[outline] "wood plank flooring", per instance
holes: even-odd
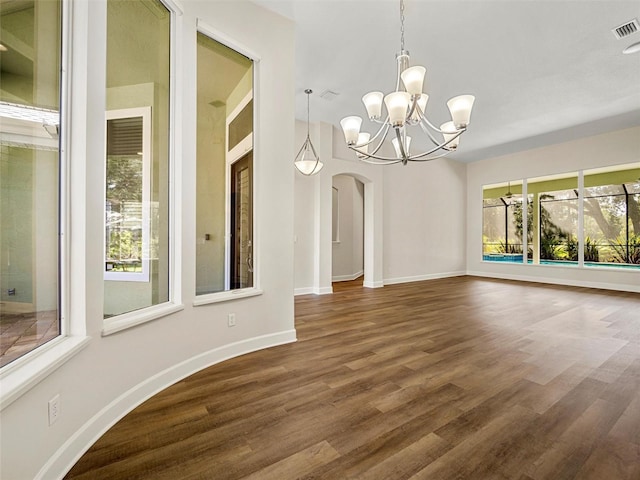
[[[296,297],[297,343],[257,352],[208,368],[172,386],[137,408],[105,434],[78,462],[66,479],[261,479],[499,479],[532,480],[551,479],[640,480],[640,294],[462,277],[367,289],[353,282],[334,284],[334,295]]]

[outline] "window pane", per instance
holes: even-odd
[[[198,295],[253,286],[253,139],[253,103],[252,99],[253,79],[252,60],[198,32],[197,51],[197,138],[196,289]]]
[[[584,224],[585,244],[584,249],[585,261],[597,264],[625,265],[640,265],[640,237],[636,234],[640,228],[640,206],[638,202],[639,195],[635,194],[635,188],[640,182],[636,181],[640,175],[640,168],[621,169],[617,168],[610,171],[585,172]]]
[[[488,261],[511,262],[521,263],[523,259],[523,237],[522,186],[521,180],[513,182],[507,182],[503,185],[485,186],[483,190],[483,260]]]
[[[0,56],[0,365],[5,365],[59,335],[61,330],[58,311],[59,297],[58,290],[59,166],[60,80],[61,22],[60,1],[4,2],[0,9],[0,38],[4,47]]]
[[[171,14],[159,0],[136,2],[124,0],[107,0],[107,108],[106,121],[107,139],[105,161],[105,281],[104,316],[109,317],[169,301],[169,134],[170,46]]]

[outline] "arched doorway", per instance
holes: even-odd
[[[331,278],[334,289],[337,283],[347,282],[351,285],[362,286],[364,278],[364,204],[365,188],[364,183],[351,175],[345,174],[339,174],[332,177],[332,259]]]

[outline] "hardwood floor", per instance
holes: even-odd
[[[137,408],[105,434],[81,459],[66,478],[81,479],[385,479],[586,479],[603,480],[640,479],[640,294],[462,277],[367,289],[348,283],[336,284],[334,295],[296,297],[297,343],[257,352],[208,368],[172,386]]]

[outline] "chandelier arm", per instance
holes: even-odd
[[[421,120],[422,120],[428,124],[432,129],[442,134],[446,133],[449,134],[454,132],[448,132],[444,131],[437,127],[432,124],[426,116],[427,115],[423,115]],[[466,131],[467,127],[461,127],[457,129],[457,132],[462,133]]]
[[[422,153],[414,155],[409,158],[412,161],[432,154],[441,149],[443,149],[451,142],[461,135],[464,131],[460,131],[453,136],[453,137],[446,141],[445,141],[432,149]],[[453,150],[447,150],[447,154]]]
[[[402,161],[400,160],[380,161],[375,161],[364,158],[360,158],[359,160],[365,163],[371,164],[374,165],[390,165],[394,164],[399,163]]]
[[[408,161],[417,162],[425,162],[435,160],[440,158],[445,157],[451,153],[453,151],[446,151],[442,153],[434,156],[429,156],[428,158],[424,158],[415,156],[410,157]]]
[[[378,151],[379,151],[387,137],[389,131],[390,125],[391,124],[387,124],[384,128],[384,132],[378,144],[373,150],[372,155],[376,155]]]
[[[408,160],[408,157],[404,147],[404,143],[401,132],[400,133],[400,128],[396,127],[393,129],[395,129],[396,137],[398,141],[398,148],[400,151],[402,158],[401,160],[403,164],[406,164]],[[405,141],[406,139],[406,133],[405,136]]]
[[[360,159],[363,155],[369,156],[375,156],[385,142],[391,124],[386,124],[377,132],[373,139],[366,143],[349,146],[348,147],[357,152]],[[372,143],[384,130],[383,135],[378,144],[371,153],[365,153],[357,149],[365,147]]]
[[[438,144],[439,146],[439,141],[434,137],[426,126],[420,121],[418,124],[423,131],[423,132],[427,134],[433,144],[437,146]]]
[[[385,128],[386,126],[387,130],[389,128],[389,124],[385,121],[385,123],[380,127],[378,131],[368,142],[360,144],[356,144],[355,147],[360,148],[367,146],[374,142]],[[383,137],[383,141],[385,136],[386,138],[386,132]]]
[[[385,157],[370,153],[364,153],[356,149],[355,146],[351,146],[347,145],[347,147],[357,153],[360,161],[366,161],[366,159],[375,159],[387,162],[391,162],[396,163],[402,162],[402,159],[398,159],[397,157]]]

